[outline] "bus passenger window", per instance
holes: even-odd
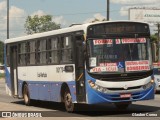
[[[54,38],[50,38],[47,40],[47,44],[46,47],[47,45],[46,50],[47,50],[46,57],[47,60],[46,60],[48,64],[57,64],[59,61],[58,50],[59,52],[59,45],[58,38],[56,37],[52,37]]]
[[[27,65],[30,64],[30,42],[26,42],[26,63]]]
[[[46,64],[46,40],[41,40],[40,43],[40,64]]]
[[[63,41],[62,44],[62,52],[61,50],[62,54],[61,52],[62,58],[62,62],[65,63],[71,63],[73,59],[72,57],[73,57],[72,53],[73,55],[72,46],[72,41],[71,36],[67,37],[63,37],[62,40]]]
[[[33,65],[35,64],[35,57],[36,51],[35,50],[36,48],[35,41],[31,41],[30,44],[30,64]]]
[[[46,55],[46,59],[47,59],[46,61],[48,64],[55,63],[53,64],[58,63],[58,53],[57,55],[58,51],[57,53],[58,49],[58,38],[50,38],[47,40],[46,47],[47,52]]]
[[[40,40],[37,40],[36,43],[36,64],[40,64]]]
[[[51,58],[52,60],[51,55],[51,40],[53,39],[50,38],[48,39],[47,40],[46,46],[47,54],[47,64],[50,64],[51,62]]]
[[[52,58],[51,56],[51,62],[54,63],[58,63],[59,62],[58,55],[58,47],[59,45],[58,38],[53,38],[51,42],[51,46],[52,44],[51,48],[52,50],[51,54]]]
[[[27,53],[26,48],[26,43],[24,42],[25,43],[21,43],[17,46],[19,47],[18,50],[18,57],[19,55],[18,59],[19,57],[18,64],[21,65],[26,65],[26,51]]]

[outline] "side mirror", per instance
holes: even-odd
[[[74,70],[74,69],[73,65],[68,65],[64,67],[64,71],[67,72],[73,72]]]

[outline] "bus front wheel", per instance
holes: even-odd
[[[29,106],[31,103],[31,101],[29,93],[28,85],[26,83],[23,88],[23,96],[25,105]]]
[[[64,94],[64,101],[65,107],[67,112],[73,112],[75,107],[74,104],[73,102],[72,104],[72,97],[69,91],[70,90],[66,90]]]

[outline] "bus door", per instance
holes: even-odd
[[[83,46],[84,39],[83,35],[79,36],[75,36],[76,45],[74,46],[76,47],[75,50],[76,51],[75,56],[76,54],[75,59],[76,57],[75,61],[76,61],[75,65],[76,67],[75,66],[76,72],[75,70],[76,74],[76,87],[77,101],[83,103],[81,102],[86,102],[86,98],[85,85],[85,78],[84,63],[84,44]]]
[[[11,45],[10,50],[10,67],[11,81],[11,88],[12,94],[15,98],[18,94],[18,83],[17,68],[17,54],[18,56],[17,51],[17,45]]]

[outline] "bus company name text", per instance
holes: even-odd
[[[43,78],[47,77],[47,73],[43,72],[38,72],[37,75],[37,77],[45,77]]]

